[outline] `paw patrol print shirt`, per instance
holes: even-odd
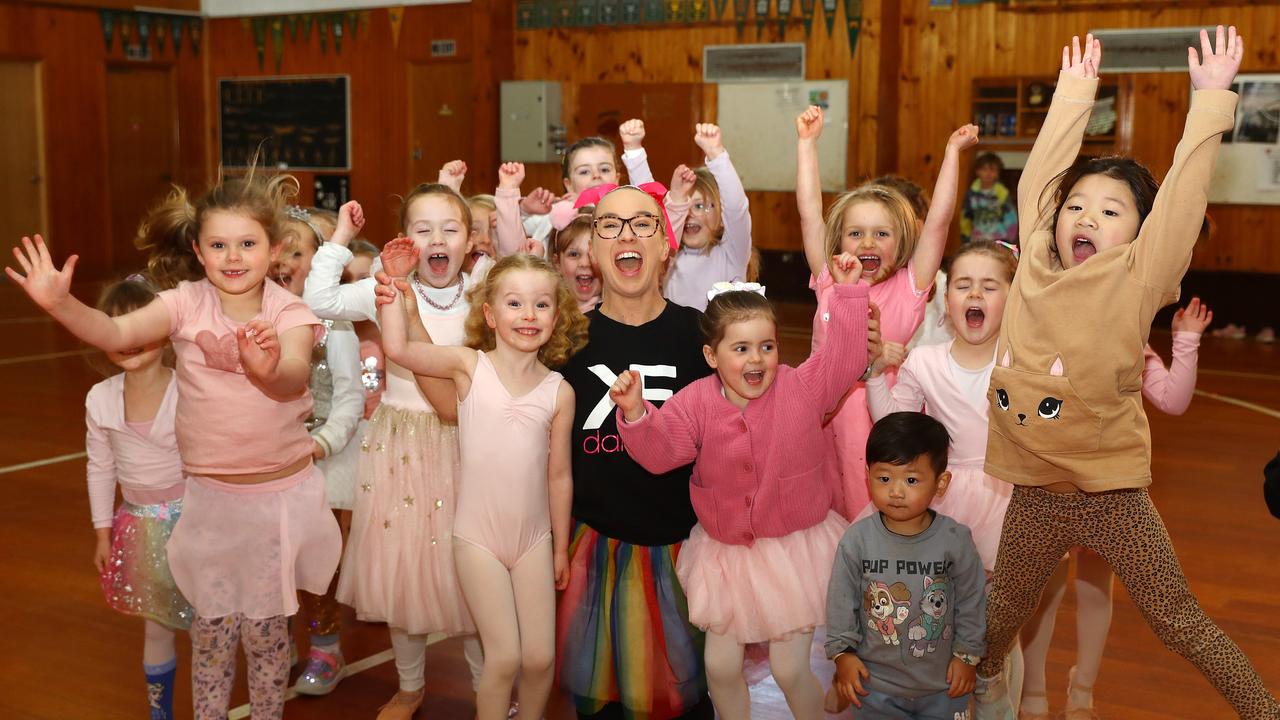
[[[1151,441],[1141,397],[1144,350],[1155,313],[1178,298],[1178,287],[1188,267],[1206,206],[1206,192],[1223,132],[1233,127],[1236,94],[1225,90],[1200,90],[1193,93],[1184,133],[1152,207],[1133,242],[1098,252],[1070,269],[1063,269],[1054,241],[1056,177],[1077,159],[1098,82],[1064,75],[1060,77],[1048,117],[1030,155],[1018,188],[1022,258],[1008,298],[988,396],[990,430],[986,455],[986,472],[1010,483],[1037,487],[1066,481],[1089,493],[1150,485]]]
[[[851,525],[838,546],[828,590],[826,652],[829,658],[852,651],[864,662],[870,674],[867,688],[895,697],[916,698],[948,690],[947,669],[955,651],[982,657],[985,653],[985,618],[984,569],[969,530],[945,515],[935,514],[931,526],[916,536],[902,536],[887,530],[878,512]]]

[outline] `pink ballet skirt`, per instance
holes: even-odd
[[[840,514],[831,511],[823,522],[781,537],[757,539],[752,546],[724,544],[712,539],[698,523],[680,549],[676,570],[687,597],[689,622],[704,630],[734,637],[742,644],[782,639],[795,632],[807,631],[825,623],[827,590],[837,546],[849,524]]]
[[[126,501],[118,508],[111,525],[111,548],[106,570],[100,576],[104,597],[111,608],[123,614],[142,617],[175,629],[188,629],[194,616],[192,608],[178,588],[170,570],[166,547],[174,527],[182,513],[182,486],[177,486],[177,497],[166,501],[144,504],[136,504]]]
[[[341,553],[341,533],[325,498],[325,479],[319,470],[311,464],[293,475],[259,484],[233,484],[193,474],[188,480],[181,518],[168,541],[168,563],[178,587],[192,604],[198,617],[219,618],[238,612],[253,620],[297,613],[297,590],[323,595],[335,573]]]
[[[384,402],[375,410],[360,446],[360,458],[351,528],[337,589],[337,600],[353,607],[359,620],[384,623],[411,634],[440,633],[454,635],[476,632],[461,592],[454,565],[453,530],[460,462],[456,425],[443,423],[433,411],[398,407]]]

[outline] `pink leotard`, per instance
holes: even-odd
[[[548,483],[548,466],[550,431],[562,376],[551,371],[533,390],[514,398],[502,382],[485,352],[479,352],[470,392],[457,404],[461,455],[461,475],[453,537],[484,549],[510,570],[532,549],[551,538]]]

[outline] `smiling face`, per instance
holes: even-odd
[[[951,474],[947,472],[936,474],[927,455],[922,455],[903,465],[886,462],[874,462],[868,468],[868,483],[871,499],[878,510],[884,515],[886,526],[895,531],[920,520],[927,511],[931,502],[944,493]]]
[[[162,361],[167,340],[161,340],[146,345],[119,352],[107,352],[106,355],[110,362],[127,372],[131,372],[148,368]]]
[[[606,195],[598,205],[594,216],[596,225],[591,245],[591,257],[601,277],[602,291],[628,298],[638,298],[660,291],[660,284],[666,262],[670,254],[670,247],[661,223],[661,213],[656,200],[642,191],[632,188],[621,188]],[[603,221],[635,218],[623,227],[618,237],[606,239],[600,236],[599,226]],[[646,238],[637,237],[633,225],[638,221],[647,221],[659,224],[654,233]]]
[[[545,271],[517,269],[504,273],[483,307],[487,325],[494,330],[498,346],[505,345],[518,351],[535,353],[550,340],[557,318],[558,278]]]
[[[684,226],[681,242],[684,247],[697,250],[705,248],[719,237],[722,227],[722,218],[720,208],[715,204],[713,199],[706,197],[701,190],[695,190],[691,195],[691,205],[688,217]]]
[[[967,343],[974,345],[982,345],[998,335],[1010,285],[1008,266],[993,257],[975,252],[960,256],[951,264],[945,298],[947,313],[957,337]]]
[[[472,247],[464,263],[463,270],[470,273],[480,257],[486,256],[496,260],[496,251],[494,242],[497,220],[496,213],[481,205],[475,204],[471,206],[472,220]]]
[[[770,317],[757,316],[731,323],[725,327],[723,336],[715,346],[704,345],[703,350],[707,363],[716,371],[722,383],[727,400],[743,409],[749,401],[761,397],[771,385],[776,374],[779,361],[776,324]]]
[[[465,223],[460,209],[454,201],[441,194],[424,194],[415,198],[407,208],[405,232],[420,252],[418,271],[421,280],[436,288],[449,287],[456,282],[464,261],[472,246],[470,229]]]
[[[564,179],[565,189],[571,192],[578,193],[595,186],[607,183],[618,184],[618,172],[614,153],[606,147],[595,145],[579,148],[569,160],[568,168],[569,176]]]
[[[280,246],[272,247],[266,230],[259,222],[244,214],[227,210],[210,210],[204,215],[197,242],[192,245],[197,257],[213,286],[226,295],[239,295],[260,290],[272,263],[278,255]]]
[[[599,298],[601,287],[601,280],[592,263],[589,248],[590,231],[577,233],[568,246],[557,257],[557,269],[564,278],[573,292],[580,306]]]
[[[302,296],[305,284],[317,247],[314,233],[302,223],[290,223],[294,232],[286,241],[281,243],[281,248],[271,268],[270,278],[296,296]]]
[[[1081,264],[1097,253],[1130,243],[1136,238],[1140,223],[1140,217],[1133,194],[1128,185],[1122,181],[1102,174],[1091,174],[1083,177],[1072,187],[1059,212],[1055,233],[1055,244],[1064,269],[1069,269]]]
[[[876,284],[889,277],[896,269],[896,259],[900,241],[897,225],[886,207],[879,202],[873,201],[856,202],[847,208],[842,219],[840,251],[857,255],[863,267],[862,278],[870,284]]]

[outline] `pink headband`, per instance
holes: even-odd
[[[672,250],[678,250],[678,244],[665,207],[665,198],[667,194],[667,188],[658,182],[650,182],[637,185],[629,185],[621,186],[614,184],[603,184],[592,187],[580,193],[574,205],[575,209],[597,205],[602,198],[615,190],[622,188],[630,188],[639,190],[656,200],[660,210],[667,239]]]

